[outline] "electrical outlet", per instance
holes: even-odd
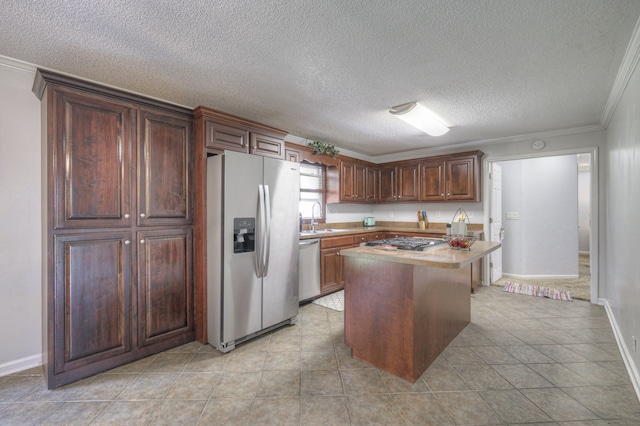
[[[439,217],[438,218],[442,215],[440,215],[440,211],[436,211],[435,213],[435,217]]]
[[[468,212],[468,218],[472,219],[474,216],[474,215],[473,211],[469,211],[471,212]]]
[[[506,219],[509,220],[518,220],[519,218],[519,213],[517,212],[506,212]]]
[[[391,210],[388,214],[390,218],[393,218],[394,216],[394,214]]]

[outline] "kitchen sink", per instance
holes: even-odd
[[[345,229],[318,229],[314,231],[308,230],[302,231],[301,230],[299,234],[302,236],[314,235],[332,233],[346,232],[349,230]]]

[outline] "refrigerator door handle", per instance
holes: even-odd
[[[264,196],[264,188],[261,183],[258,187],[258,203],[257,226],[259,231],[258,234],[258,241],[256,241],[256,252],[255,256],[256,264],[256,277],[259,278],[263,277],[263,248],[264,241],[265,225],[266,219],[265,219]]]
[[[271,224],[270,194],[268,185],[264,185],[265,215],[266,220],[265,235],[264,243],[263,248],[263,277],[266,277],[268,273],[269,262],[270,248]]]

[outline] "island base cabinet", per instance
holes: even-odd
[[[390,262],[352,257],[345,257],[345,342],[352,350],[353,357],[414,383],[450,343],[470,322],[470,299],[469,292],[471,272],[469,266],[458,269],[449,269]]]

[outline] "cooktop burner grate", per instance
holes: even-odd
[[[442,244],[446,241],[440,239],[428,238],[407,237],[405,238],[397,237],[399,238],[394,238],[372,241],[365,243],[365,246],[372,246],[385,245],[394,246],[401,250],[423,251],[427,249],[435,247],[440,244]]]

